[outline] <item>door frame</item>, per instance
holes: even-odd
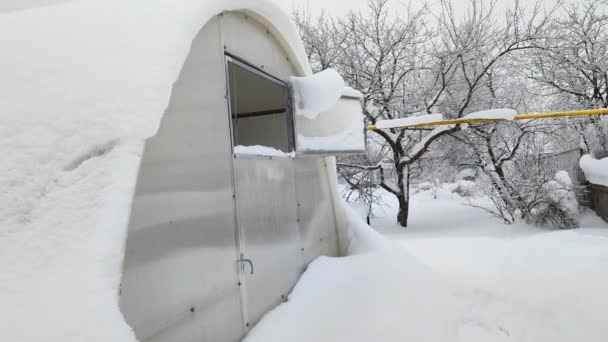
[[[251,328],[248,312],[246,272],[249,272],[248,267],[242,268],[241,258],[245,258],[244,233],[239,222],[239,211],[237,198],[239,192],[238,185],[237,169],[234,161],[239,157],[235,154],[234,149],[236,142],[234,134],[235,122],[233,115],[231,101],[232,92],[231,88],[229,66],[233,64],[285,88],[286,120],[288,139],[289,152],[296,152],[295,133],[291,89],[288,83],[247,62],[243,59],[224,51],[226,86],[226,101],[228,112],[228,116],[232,156],[231,171],[232,169],[233,201],[237,257],[236,263],[241,299],[241,311],[243,330],[246,334]],[[247,158],[258,159],[267,159],[267,156],[246,155]]]

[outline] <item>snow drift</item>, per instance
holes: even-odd
[[[3,52],[0,56],[0,72],[3,81],[0,87],[0,150],[3,168],[0,174],[0,220],[0,341],[124,342],[136,339],[118,309],[118,291],[130,205],[145,139],[155,134],[193,39],[209,19],[225,10],[245,10],[267,22],[270,30],[279,38],[302,75],[310,75],[310,69],[296,31],[289,18],[270,2],[258,0],[187,1],[159,0],[80,0],[29,10],[0,13],[0,37]]]
[[[338,258],[321,257],[311,263],[286,302],[267,314],[245,339],[246,342],[278,342],[341,341],[358,342],[381,341],[421,341],[436,342],[457,341],[458,307],[450,289],[440,277],[409,254],[398,244],[388,240],[370,228],[351,208],[344,204],[344,212],[347,225],[347,239],[345,243],[350,256]],[[434,303],[442,305],[440,311]]]

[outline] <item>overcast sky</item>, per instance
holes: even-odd
[[[366,8],[367,0],[295,0],[273,0],[278,3],[286,10],[290,12],[295,8],[306,9],[310,10],[313,14],[318,14],[324,11],[332,14],[341,15],[346,13],[351,9],[361,9]]]
[[[368,0],[273,0],[281,6],[286,11],[290,13],[296,8],[309,10],[312,13],[317,15],[324,12],[334,15],[344,15],[350,10],[361,10],[367,7]],[[421,0],[388,0],[392,9],[397,12],[404,8],[405,5],[411,3],[415,5],[425,3]],[[508,8],[512,8],[515,0],[498,0],[498,5],[501,10]],[[454,6],[457,12],[462,12],[468,1],[466,0],[453,0]],[[544,0],[546,9],[555,4],[556,0]],[[520,0],[520,4],[525,6],[534,3],[536,0]],[[438,7],[438,0],[429,0],[428,2],[433,9]]]
[[[291,13],[296,8],[308,10],[313,14],[317,15],[325,11],[329,14],[334,15],[344,15],[350,10],[361,10],[366,8],[368,0],[272,0],[283,8],[286,12]],[[0,0],[0,12],[23,9],[51,4],[71,0]],[[424,3],[423,0],[389,0],[389,4],[393,10],[398,12],[403,8],[405,4],[411,3],[415,5]],[[462,9],[469,2],[466,0],[453,0],[455,5],[456,10],[462,13]],[[515,0],[497,0],[501,8],[511,7]],[[438,0],[428,0],[432,8],[437,8]],[[547,7],[555,3],[556,0],[544,0]],[[536,0],[520,0],[520,3],[525,4],[533,3]],[[203,2],[208,0],[199,0]]]

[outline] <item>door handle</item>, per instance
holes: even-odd
[[[245,267],[245,264],[249,264],[250,268],[250,274],[253,275],[254,273],[254,267],[253,263],[251,259],[245,258],[243,254],[241,254],[240,258],[236,261],[239,262],[241,266],[241,270],[244,271]]]

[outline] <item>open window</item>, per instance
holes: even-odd
[[[327,69],[318,73],[304,77],[292,77],[290,83],[293,95],[296,144],[297,151],[301,154],[318,154],[335,155],[361,153],[365,152],[365,139],[364,122],[362,110],[362,94],[350,88],[346,87],[343,79],[335,70]]]
[[[343,80],[338,73],[330,69],[305,77],[291,77],[290,85],[234,57],[226,55],[232,126],[232,136],[235,154],[244,154],[283,156],[289,153],[335,155],[365,152],[364,123],[361,104],[361,94],[345,86]]]
[[[364,123],[362,112],[361,99],[356,93],[352,95],[347,93],[342,96],[335,105],[328,110],[321,113],[316,118],[309,118],[304,116],[296,115],[295,122],[296,147],[298,152],[302,154],[315,154],[334,155],[357,154],[364,153],[366,149]]]
[[[258,154],[265,154],[269,151],[288,153],[294,151],[293,123],[289,106],[289,98],[287,84],[231,56],[226,56],[230,99],[230,108],[232,124],[232,135],[235,153]]]

